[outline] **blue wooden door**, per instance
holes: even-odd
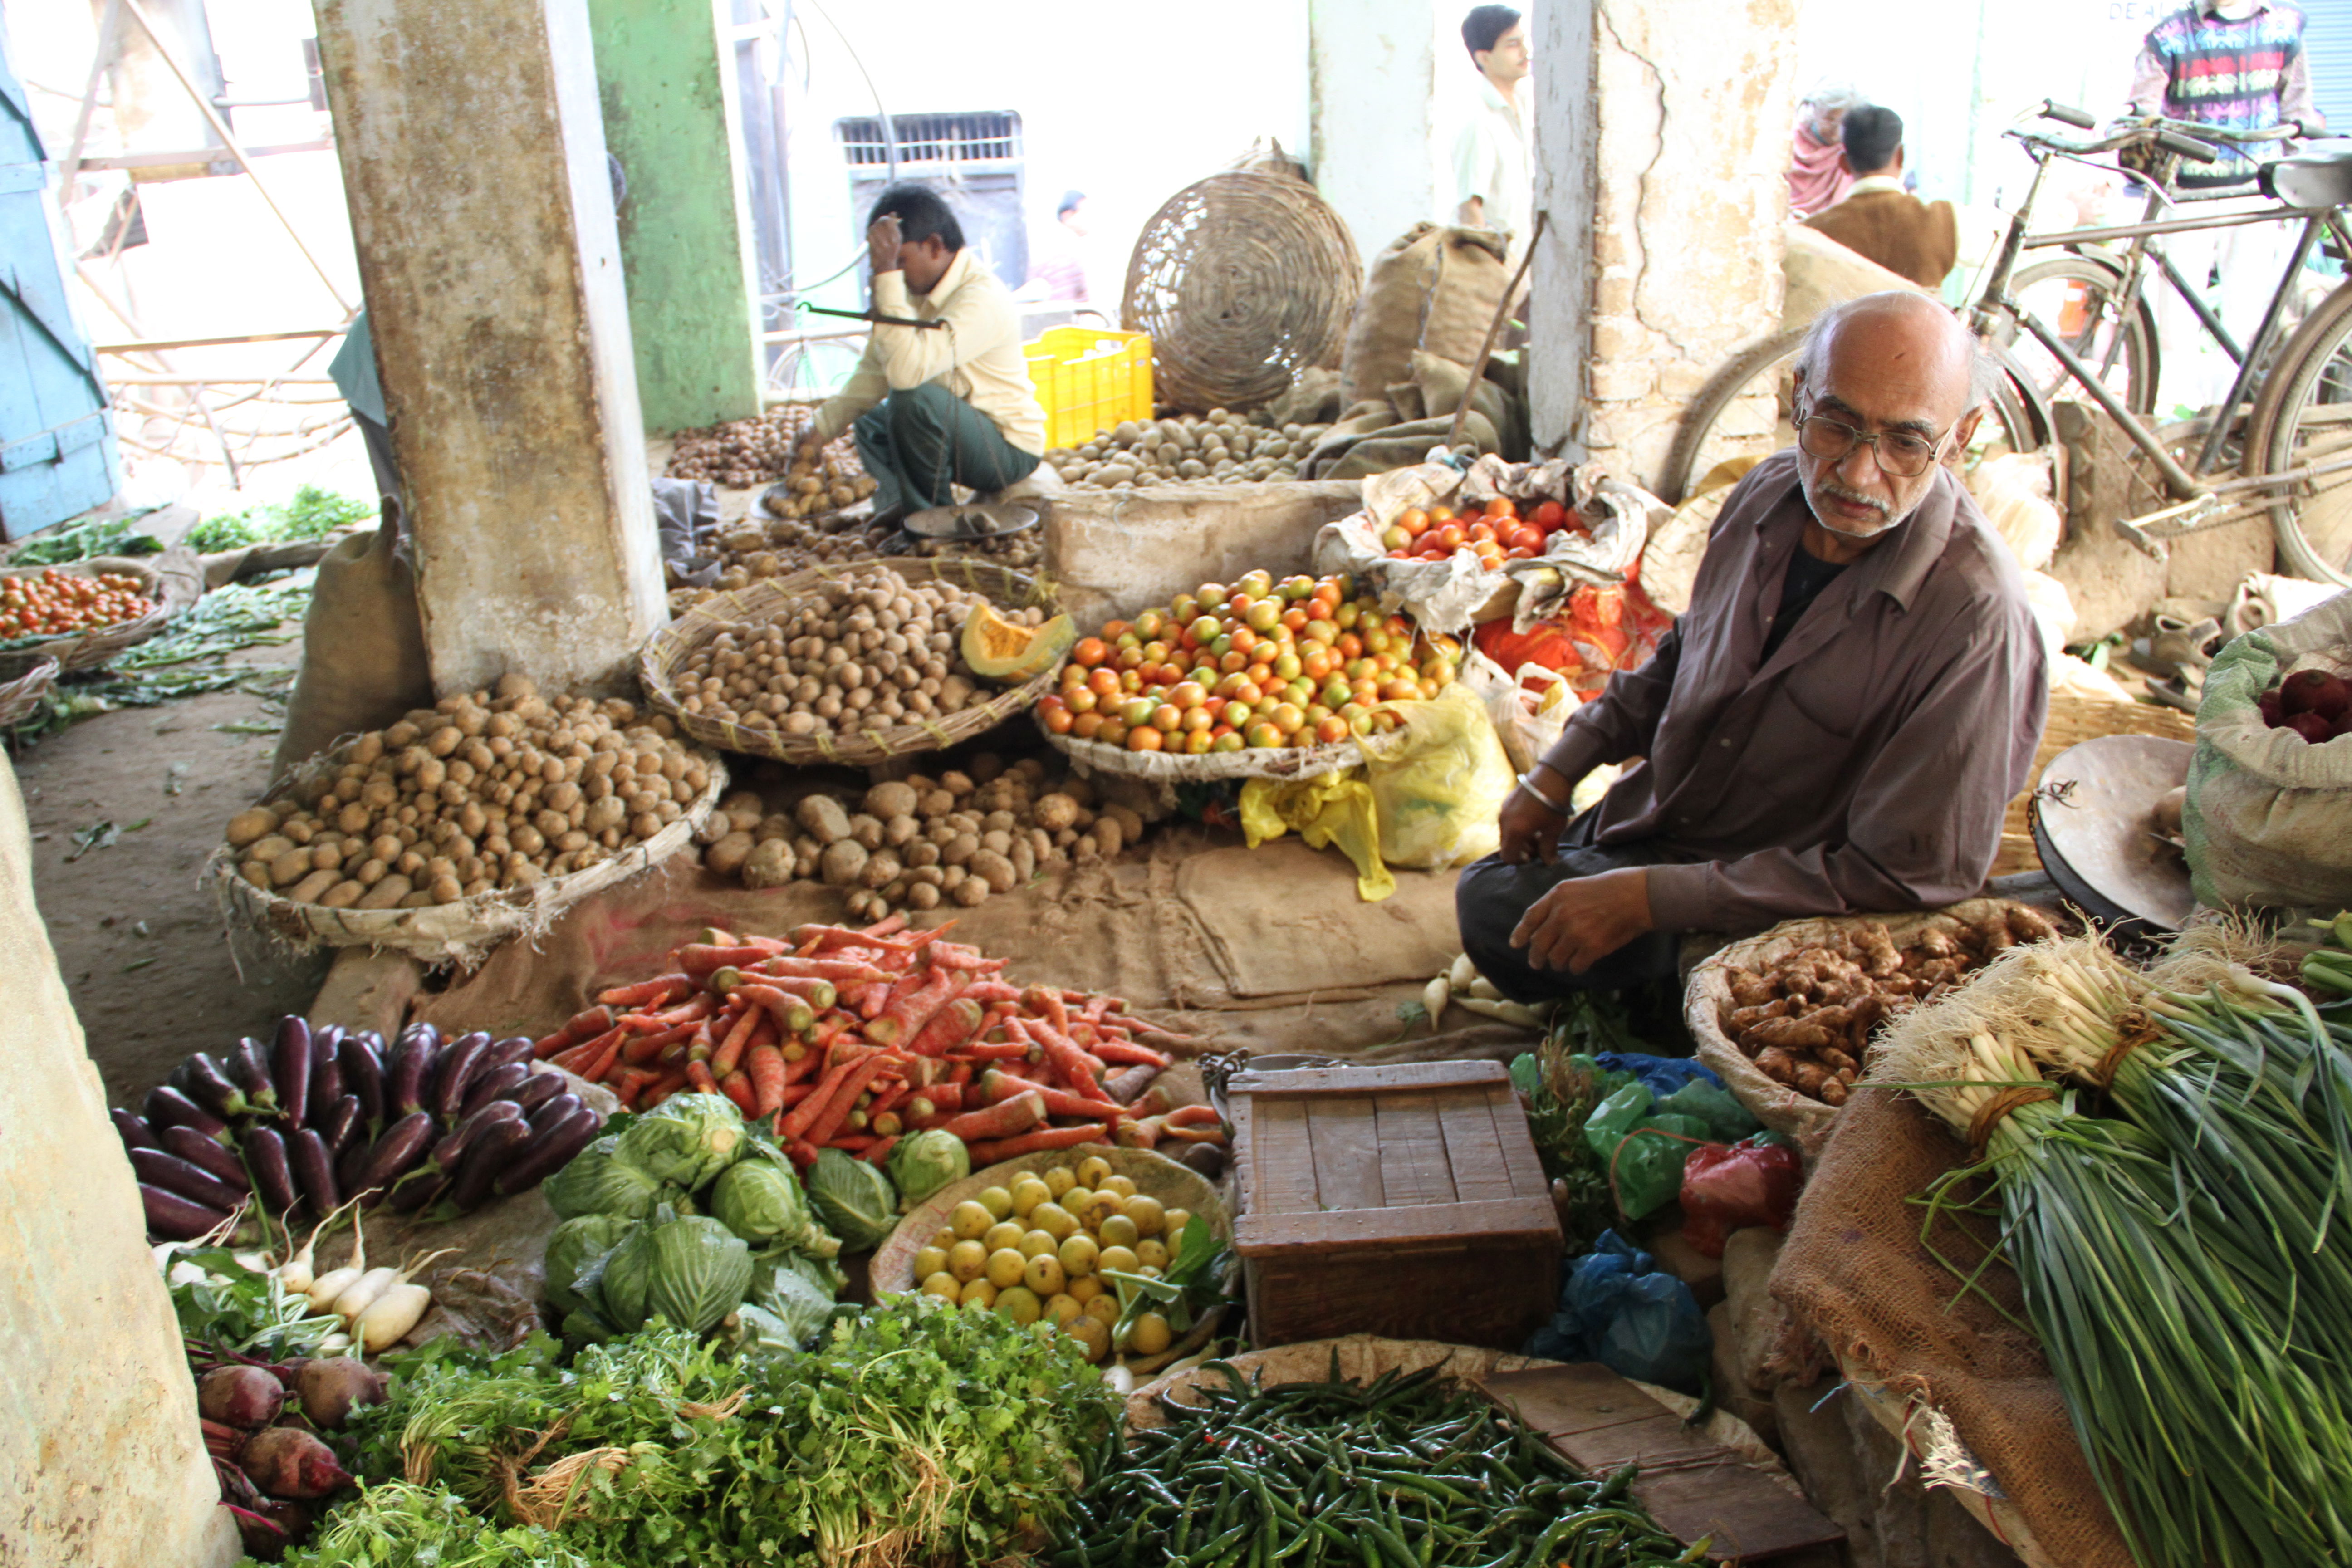
[[[0,35],[0,540],[14,540],[107,502],[118,488],[119,457],[106,391],[90,348],[68,309],[47,202],[44,154],[21,87],[6,59],[5,35]]]

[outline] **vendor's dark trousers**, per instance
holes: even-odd
[[[1685,859],[1658,840],[1601,846],[1592,843],[1595,813],[1588,810],[1564,829],[1552,863],[1509,864],[1494,856],[1475,862],[1459,876],[1456,895],[1458,926],[1465,950],[1478,971],[1510,999],[1528,1005],[1587,990],[1614,990],[1675,976],[1679,933],[1653,931],[1607,955],[1580,974],[1530,966],[1526,950],[1510,946],[1511,934],[1529,907],[1559,883],[1622,868],[1678,863]]]
[[[877,521],[894,521],[917,510],[950,504],[952,482],[983,493],[1002,489],[1032,473],[1041,459],[1011,445],[992,420],[938,384],[893,393],[854,424],[859,461],[877,484],[874,500]]]

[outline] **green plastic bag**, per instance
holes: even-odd
[[[1696,1079],[1657,1102],[1657,1112],[1694,1118],[1706,1125],[1710,1140],[1727,1144],[1738,1142],[1761,1131],[1761,1124],[1728,1090]]]
[[[1646,1085],[1634,1081],[1607,1097],[1586,1121],[1585,1137],[1609,1178],[1621,1214],[1628,1222],[1641,1219],[1678,1197],[1684,1163],[1694,1143],[1708,1141],[1708,1123],[1694,1116],[1656,1113],[1654,1098]]]

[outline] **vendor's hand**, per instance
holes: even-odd
[[[898,216],[895,214],[885,214],[872,224],[867,232],[871,272],[877,276],[900,269],[899,253],[903,243]]]
[[[1499,813],[1499,857],[1506,864],[1552,863],[1556,843],[1567,819],[1542,803],[1524,787],[1515,787],[1507,796]]]
[[[1530,906],[1511,934],[1510,946],[1527,951],[1528,963],[1534,969],[1583,973],[1602,958],[1654,929],[1646,889],[1646,869],[1634,868],[1561,882]]]

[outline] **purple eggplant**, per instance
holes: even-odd
[[[530,1037],[518,1036],[494,1041],[486,1056],[483,1070],[487,1071],[511,1063],[519,1062],[527,1065],[534,1059],[533,1050],[534,1043]]]
[[[187,1161],[160,1150],[139,1150],[131,1152],[131,1163],[142,1184],[159,1187],[225,1212],[236,1206],[246,1195],[244,1192]]]
[[[528,1113],[552,1098],[567,1092],[567,1081],[561,1072],[532,1073],[508,1097]]]
[[[336,1100],[333,1110],[320,1130],[331,1154],[340,1161],[350,1146],[365,1141],[366,1129],[362,1103],[356,1095],[346,1093]]]
[[[338,1053],[344,1032],[340,1026],[326,1026],[313,1031],[310,1044],[310,1076],[308,1088],[307,1125],[324,1129],[344,1090]]]
[[[144,1119],[127,1110],[116,1107],[109,1113],[127,1151],[139,1148],[158,1149],[162,1146],[154,1131]]]
[[[349,1189],[356,1194],[374,1193],[378,1195],[423,1159],[432,1142],[436,1124],[429,1112],[419,1110],[404,1116],[377,1140]]]
[[[520,1063],[509,1063],[478,1075],[467,1093],[458,1113],[462,1119],[494,1100],[509,1099],[531,1075],[528,1067]]]
[[[172,1240],[194,1240],[221,1225],[229,1217],[225,1210],[217,1211],[172,1191],[142,1182],[139,1188],[149,1234]]]
[[[184,1126],[164,1129],[159,1136],[163,1152],[177,1157],[205,1171],[241,1194],[249,1182],[244,1165],[233,1151]]]
[[[289,1141],[289,1159],[298,1184],[315,1215],[324,1215],[340,1206],[341,1195],[333,1174],[331,1155],[319,1129],[305,1127],[292,1133]]]
[[[226,1066],[226,1074],[244,1094],[249,1107],[257,1113],[274,1114],[279,1107],[274,1079],[270,1072],[267,1049],[256,1039],[246,1037],[229,1055]]]
[[[339,1188],[345,1193],[358,1192],[357,1182],[373,1153],[374,1139],[369,1135],[369,1130],[363,1126],[336,1154],[336,1173]]]
[[[568,1091],[550,1097],[531,1110],[529,1117],[535,1130],[543,1130],[568,1117],[574,1111],[586,1109],[584,1103],[578,1095]]]
[[[494,1100],[465,1119],[434,1143],[427,1163],[436,1173],[454,1173],[473,1143],[490,1127],[509,1122],[523,1125],[528,1132],[528,1123],[520,1110],[509,1101]]]
[[[385,1074],[385,1115],[391,1118],[404,1118],[423,1109],[431,1075],[441,1050],[436,1031],[427,1026],[404,1032],[396,1044]]]
[[[167,1085],[161,1085],[150,1091],[143,1104],[144,1119],[152,1128],[160,1129],[166,1126],[186,1126],[205,1136],[225,1143],[229,1141],[229,1131],[226,1121],[203,1109],[184,1094]]]
[[[495,1122],[485,1128],[461,1158],[449,1196],[460,1212],[470,1212],[493,1196],[493,1183],[523,1148],[532,1142],[534,1135],[527,1124],[519,1120]]]
[[[495,1190],[503,1196],[529,1190],[563,1166],[595,1139],[602,1126],[602,1118],[583,1104],[572,1114],[535,1131],[529,1145],[495,1178]]]
[[[298,1016],[286,1016],[279,1020],[271,1052],[272,1075],[278,1092],[279,1107],[289,1128],[299,1128],[306,1123],[310,1079],[311,1056],[310,1052],[311,1032],[306,1020]]]
[[[384,1098],[381,1037],[371,1032],[364,1031],[345,1035],[338,1049],[344,1091],[358,1097],[366,1127],[372,1131],[380,1127],[384,1118]]]
[[[447,1192],[454,1184],[454,1178],[446,1175],[425,1175],[421,1170],[394,1190],[388,1200],[389,1206],[399,1212],[413,1212],[425,1208]]]
[[[288,1148],[283,1136],[275,1128],[257,1126],[247,1130],[240,1145],[263,1206],[270,1213],[282,1215],[297,1206],[300,1198],[292,1174]]]
[[[426,1104],[445,1123],[457,1120],[467,1092],[479,1074],[492,1041],[486,1032],[477,1032],[460,1037],[443,1053]]]
[[[184,1080],[177,1085],[190,1099],[218,1118],[225,1120],[253,1113],[254,1108],[241,1089],[231,1080],[222,1066],[205,1053],[196,1052],[184,1059]]]

